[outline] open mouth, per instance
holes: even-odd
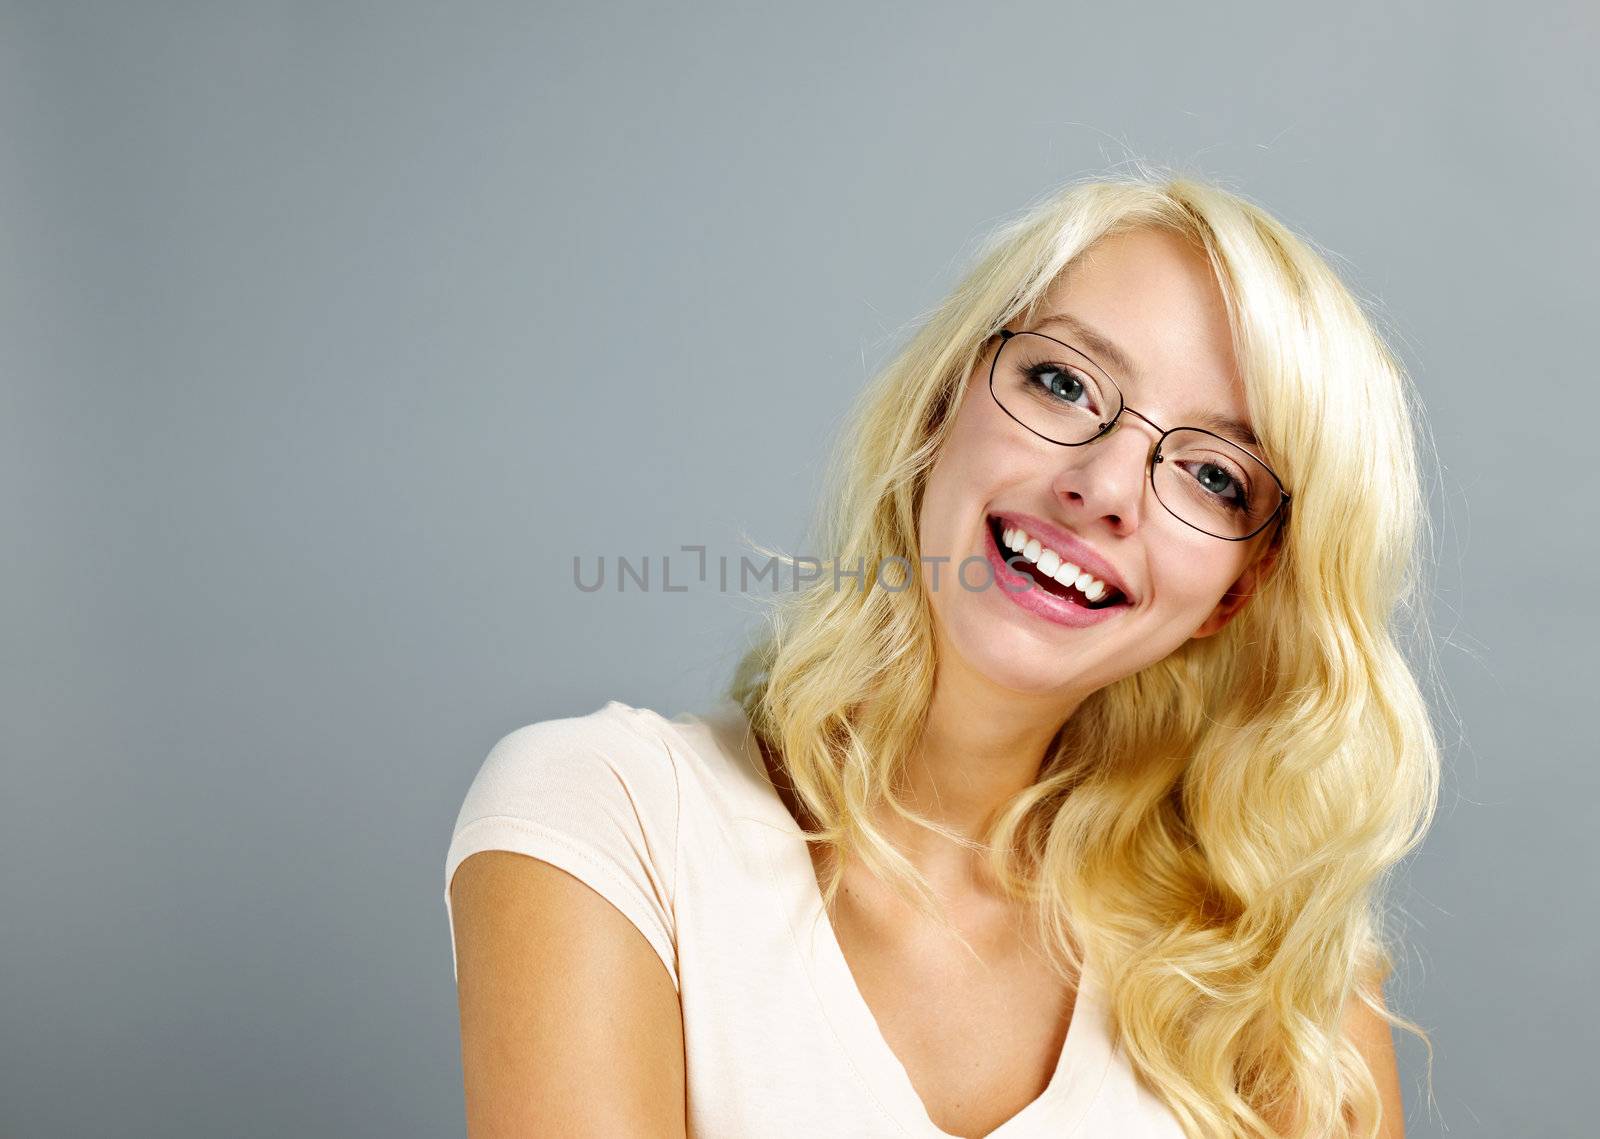
[[[1088,610],[1103,610],[1127,604],[1127,598],[1121,591],[1107,584],[1085,579],[1086,575],[1078,567],[1063,562],[1059,555],[1045,548],[1034,558],[1027,557],[1025,543],[1019,544],[1017,537],[998,517],[988,516],[987,523],[993,540],[1003,559],[1017,572],[1029,578],[1038,588]],[[1084,583],[1088,592],[1079,584]]]

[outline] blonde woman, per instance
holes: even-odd
[[[1309,244],[1240,196],[1195,180],[1138,175],[1074,183],[1005,226],[952,294],[865,392],[841,445],[818,534],[833,562],[780,604],[719,707],[670,719],[622,703],[521,728],[497,743],[467,795],[447,857],[470,1135],[733,1137],[1402,1136],[1402,1108],[1389,1025],[1416,1028],[1384,1007],[1383,884],[1433,815],[1439,761],[1424,701],[1397,643],[1396,619],[1415,612],[1422,518],[1411,389],[1360,306]]]

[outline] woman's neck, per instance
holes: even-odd
[[[1043,696],[998,689],[976,674],[966,674],[960,668],[940,669],[920,735],[905,762],[903,786],[908,806],[971,841],[980,842],[995,811],[1035,781],[1049,745],[1070,712],[1059,695]],[[964,893],[989,889],[983,855],[909,822],[881,803],[874,805],[872,821],[941,892]],[[804,831],[817,827],[793,788],[783,762],[761,741],[760,749],[769,777],[787,809]]]

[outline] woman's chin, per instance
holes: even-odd
[[[1061,692],[1072,686],[1076,674],[1063,669],[1058,649],[1053,660],[1034,659],[1030,654],[1017,654],[1014,645],[988,644],[974,647],[961,653],[968,667],[993,685],[1022,695],[1039,696]]]

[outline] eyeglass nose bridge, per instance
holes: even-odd
[[[1122,424],[1123,413],[1131,413],[1143,421],[1158,433],[1154,449],[1146,460],[1147,476],[1153,479],[1155,465],[1164,462],[1162,450],[1166,437],[1176,429],[1163,429],[1147,416],[1128,405],[1123,404],[1116,413],[1089,442],[1093,443],[1110,435]]]

